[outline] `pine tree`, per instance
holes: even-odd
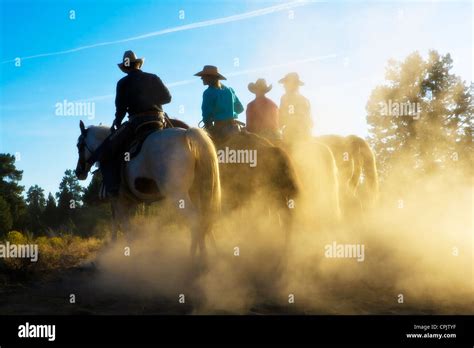
[[[15,156],[8,154],[0,154],[0,195],[9,207],[12,224],[11,228],[17,229],[21,229],[23,226],[26,206],[22,195],[24,187],[19,185],[18,183],[22,178],[22,171],[15,168]]]
[[[57,209],[56,201],[54,197],[50,192],[46,201],[46,205],[43,212],[41,219],[42,222],[45,227],[49,229],[53,229],[58,226],[58,222]]]
[[[10,210],[10,207],[6,201],[1,195],[0,197],[0,236],[5,234],[11,230],[13,223],[13,221]]]
[[[44,227],[42,224],[41,217],[45,208],[46,202],[44,194],[44,190],[37,185],[34,185],[29,188],[27,192],[27,196],[26,200],[27,204],[27,221],[26,225],[30,232],[35,233],[39,233]]]
[[[73,221],[73,217],[82,204],[82,192],[83,190],[79,183],[77,178],[73,170],[65,170],[65,174],[60,184],[58,193],[56,193],[56,197],[58,201],[57,208],[58,216],[58,220],[60,224],[68,226],[68,228],[72,228],[74,225]]]
[[[452,68],[452,60],[449,54],[442,56],[436,51],[430,51],[425,61],[418,52],[409,55],[403,62],[389,61],[386,73],[386,83],[373,90],[366,107],[369,127],[369,139],[376,153],[379,170],[382,178],[387,177],[389,173],[407,177],[413,176],[414,172],[420,175],[446,168],[467,166],[471,163],[473,150],[471,135],[474,108],[472,83],[469,85],[451,72]]]

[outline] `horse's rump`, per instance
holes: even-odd
[[[376,200],[378,193],[378,178],[376,166],[375,156],[368,143],[363,139],[355,135],[344,136],[334,135],[326,135],[316,138],[321,142],[329,146],[335,157],[338,169],[341,192],[349,198],[348,196],[352,196],[356,199],[364,206],[369,206]],[[361,184],[363,178],[363,186]]]
[[[359,162],[362,173],[364,177],[364,190],[367,196],[366,199],[370,200],[372,204],[377,200],[378,192],[378,178],[375,155],[367,142],[363,139],[356,136],[352,135],[348,137],[351,143],[352,147],[356,149],[359,156]]]
[[[243,205],[257,195],[266,200],[265,204],[275,204],[280,207],[287,204],[287,199],[295,199],[299,191],[299,185],[296,173],[292,162],[290,158],[283,149],[275,146],[266,139],[255,134],[243,131],[228,138],[227,140],[216,145],[217,149],[220,154],[222,159],[220,163],[224,199],[228,207],[232,208]],[[256,161],[255,166],[245,162],[239,163],[226,163],[223,154],[233,150],[254,151]]]

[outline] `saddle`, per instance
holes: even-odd
[[[215,122],[213,126],[208,129],[209,134],[215,143],[223,143],[225,142],[235,135],[240,134],[244,129],[245,124],[237,120],[227,120],[229,121]]]
[[[128,151],[130,155],[130,159],[136,157],[139,153],[141,149],[143,144],[149,135],[155,132],[163,129],[172,128],[181,128],[188,129],[189,125],[182,121],[177,119],[171,119],[166,116],[165,118],[164,125],[160,122],[153,122],[144,124],[136,129],[135,136],[134,138],[128,147]]]

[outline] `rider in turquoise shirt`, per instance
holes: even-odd
[[[244,108],[232,88],[225,86],[221,84],[220,87],[210,86],[204,91],[203,96],[202,110],[203,122],[206,124],[215,121],[223,121],[231,119],[237,119],[239,114],[243,112]]]
[[[205,66],[203,70],[195,75],[197,76],[201,76],[204,84],[209,86],[203,93],[202,111],[203,121],[207,129],[215,122],[232,121],[238,118],[238,114],[242,113],[244,109],[240,101],[232,88],[225,86],[220,83],[220,80],[225,80],[225,77],[220,74],[215,66]]]

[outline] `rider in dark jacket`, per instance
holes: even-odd
[[[112,133],[93,155],[88,162],[93,163],[100,160],[100,166],[107,194],[113,196],[117,195],[120,187],[120,161],[125,158],[116,158],[124,152],[136,133],[143,127],[152,125],[158,129],[164,126],[164,116],[162,105],[171,102],[171,96],[169,91],[157,75],[144,72],[140,69],[144,62],[144,58],[139,58],[131,51],[125,51],[122,63],[118,64],[119,68],[128,75],[118,81],[116,92],[116,113],[111,129]],[[122,120],[128,112],[129,121],[122,124]]]
[[[114,125],[118,127],[125,116],[127,112],[131,121],[142,115],[157,115],[163,112],[162,105],[171,102],[171,96],[168,90],[159,77],[156,75],[144,72],[138,68],[126,71],[127,75],[118,81],[116,92],[116,111]]]

